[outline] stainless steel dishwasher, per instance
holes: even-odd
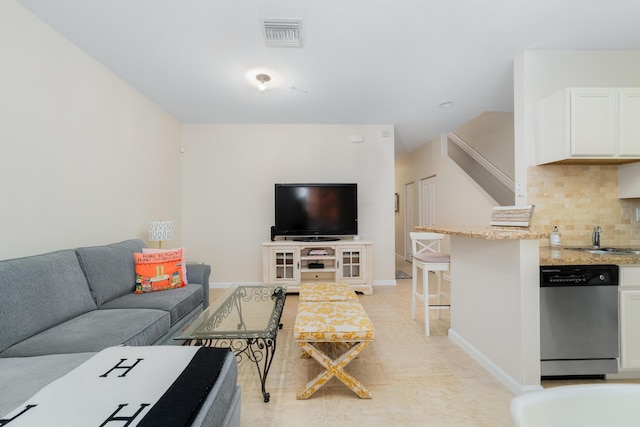
[[[573,266],[540,266],[540,325],[541,375],[543,379],[558,377],[602,377],[606,374],[618,372],[617,359],[619,355],[618,320],[618,284],[619,270],[617,265],[577,265]]]

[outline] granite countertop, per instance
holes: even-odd
[[[540,248],[540,265],[594,265],[598,264],[629,265],[640,265],[640,254],[629,255],[615,254],[592,254],[587,252],[571,250],[565,247],[559,248],[544,246]],[[420,231],[432,232],[450,235],[489,240],[498,240],[539,239],[548,238],[548,233],[531,231],[525,229],[494,227],[471,227],[449,226],[430,226],[426,227],[416,227],[415,230]],[[626,246],[624,247],[634,249],[640,251],[640,247],[632,247]]]
[[[540,247],[540,265],[587,265],[604,264],[623,265],[640,264],[640,255],[627,255],[605,254],[593,254],[586,252],[571,250],[564,248]]]
[[[548,232],[540,232],[530,231],[526,229],[501,227],[464,227],[430,226],[428,227],[416,227],[415,230],[420,231],[432,232],[450,235],[489,240],[519,240],[528,239],[526,240],[548,238]]]

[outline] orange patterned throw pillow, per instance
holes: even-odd
[[[157,253],[135,253],[136,277],[136,286],[135,293],[139,294],[177,288],[186,286],[182,277],[182,269],[183,261],[182,248],[174,251]]]
[[[182,256],[184,259],[185,255],[185,248],[164,249],[148,248],[146,247],[141,249],[143,254],[152,253],[160,253],[171,252],[179,250],[182,250]],[[182,264],[182,280],[185,285],[188,284],[186,268],[186,264],[184,261]]]

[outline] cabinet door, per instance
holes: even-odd
[[[354,247],[343,247],[337,249],[337,271],[336,276],[338,281],[356,283],[363,283],[367,281],[366,272],[366,253],[364,247],[360,246],[356,246]]]
[[[298,248],[271,248],[271,257],[270,261],[271,273],[269,279],[270,283],[290,283],[299,282],[300,272],[300,253]]]
[[[618,127],[617,114],[616,90],[593,88],[595,89],[577,89],[571,90],[570,109],[570,152],[572,156],[613,156],[617,154],[617,131]]]
[[[619,156],[640,156],[640,89],[622,89],[619,96]]]
[[[640,369],[640,290],[622,290],[620,293],[620,336],[621,346],[620,365],[621,369]]]

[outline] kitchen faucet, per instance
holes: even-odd
[[[600,239],[601,227],[599,226],[594,226],[594,230],[592,236],[592,247],[595,248],[599,248],[600,246]]]

